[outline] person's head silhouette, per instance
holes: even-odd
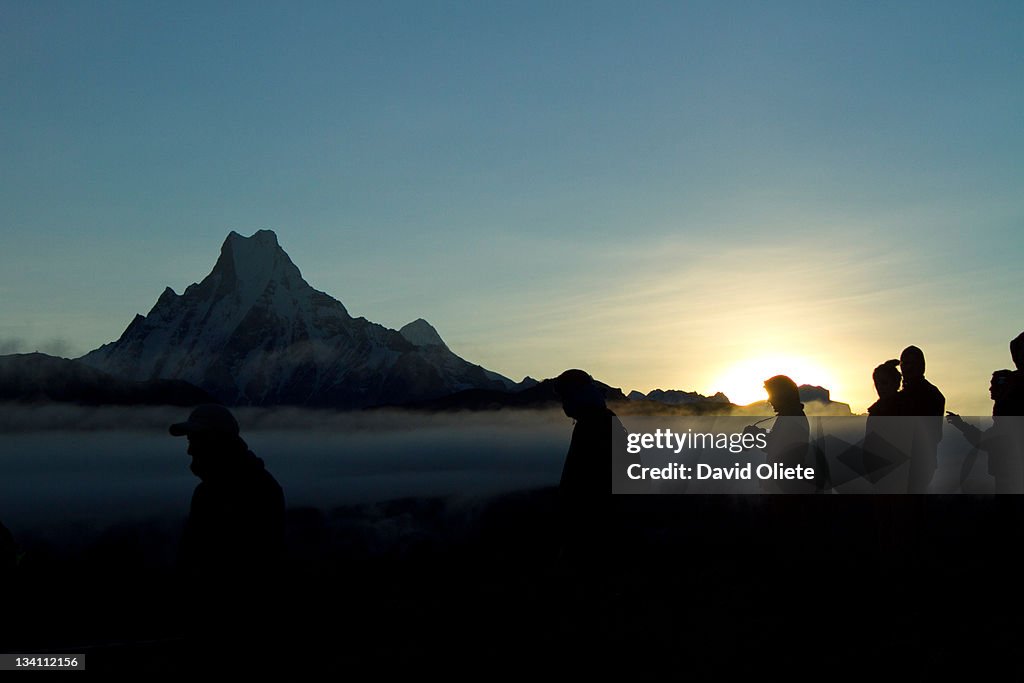
[[[247,449],[245,443],[240,439],[238,423],[230,411],[223,406],[212,404],[200,406],[193,410],[186,422],[171,425],[169,431],[173,436],[188,436],[188,454],[193,457],[190,468],[197,477],[204,480],[217,479],[229,472],[237,465],[238,458],[245,455]]]
[[[884,398],[896,395],[899,390],[902,377],[898,367],[901,361],[892,359],[876,367],[873,372],[873,381],[879,398]]]
[[[922,349],[912,345],[905,348],[902,352],[900,358],[900,366],[903,372],[903,377],[904,383],[923,378],[925,373],[925,359]]]
[[[1010,349],[1011,357],[1017,370],[1024,370],[1024,332],[1023,332],[1010,342]]]
[[[1015,373],[1007,369],[1002,369],[994,372],[991,379],[990,388],[990,396],[994,402],[998,402],[1010,397],[1015,387]]]
[[[804,407],[800,401],[799,390],[795,382],[786,375],[777,375],[765,381],[764,386],[768,394],[768,400],[777,414],[797,413]]]
[[[579,369],[571,369],[565,371],[554,380],[554,388],[562,403],[565,414],[574,419],[579,419],[592,414],[598,413],[606,409],[605,401],[601,391],[589,374]]]

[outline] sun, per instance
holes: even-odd
[[[787,375],[799,385],[806,384],[821,386],[836,392],[837,385],[833,374],[813,361],[802,357],[781,354],[763,356],[742,361],[731,366],[712,383],[710,390],[723,392],[733,404],[745,405],[768,398],[763,386],[765,380],[776,375]]]

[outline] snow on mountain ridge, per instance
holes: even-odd
[[[253,302],[265,293],[267,287],[277,281],[289,289],[293,286],[308,285],[303,279],[299,270],[279,245],[276,234],[269,230],[261,230],[246,238],[233,231],[228,236],[223,244],[220,257],[214,268],[214,272],[220,272],[226,285],[234,287],[243,302]]]
[[[93,351],[81,358],[86,363],[119,376],[139,380],[158,378],[183,379],[204,388],[225,402],[263,405],[279,403],[333,405],[352,407],[427,398],[467,388],[498,388],[505,383],[451,352],[431,325],[420,319],[409,325],[413,339],[363,318],[352,318],[340,301],[308,285],[271,230],[262,230],[249,237],[230,232],[212,270],[201,282],[189,285],[180,296],[167,287],[147,316],[136,316],[118,340]]]

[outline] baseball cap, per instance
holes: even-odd
[[[214,404],[205,404],[194,409],[186,422],[172,424],[169,429],[170,434],[174,436],[181,436],[199,433],[214,436],[239,436],[239,427],[235,418],[229,410],[223,406]]]

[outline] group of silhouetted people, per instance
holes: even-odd
[[[879,399],[867,409],[869,415],[865,437],[865,457],[872,459],[864,472],[875,485],[877,491],[885,493],[925,493],[937,469],[937,457],[938,445],[942,438],[942,419],[945,407],[945,397],[925,376],[925,359],[923,351],[915,346],[908,346],[901,354],[899,360],[890,360],[874,369],[873,379]],[[886,418],[902,418],[893,421]]]
[[[877,366],[872,376],[879,399],[869,407],[861,460],[862,474],[878,493],[926,493],[937,469],[937,451],[942,438],[945,397],[925,376],[925,355],[918,346],[907,346],[897,358]],[[585,371],[573,369],[565,372],[555,380],[555,388],[563,404],[564,412],[576,422],[559,485],[564,550],[586,564],[600,550],[612,508],[610,480],[613,460],[618,455],[613,441],[624,429],[613,412],[608,410],[599,387]],[[946,418],[974,448],[988,453],[989,473],[994,477],[996,493],[1024,493],[1024,418],[1024,362],[1024,332],[1009,344],[1016,370],[999,370],[993,373],[990,394],[994,402],[992,427],[983,431],[950,412]],[[776,417],[770,431],[751,424],[745,432],[766,434],[765,462],[790,467],[801,465],[815,468],[814,480],[767,480],[761,486],[769,493],[822,493],[830,486],[828,465],[822,454],[811,447],[809,425],[796,382],[783,374],[766,379],[764,386]]]
[[[188,436],[192,471],[201,481],[195,491],[182,544],[182,565],[197,590],[248,599],[259,594],[260,581],[267,580],[280,568],[284,552],[284,501],[281,488],[239,436],[238,424],[226,407],[201,405],[185,422],[171,426],[171,434]],[[626,434],[616,415],[607,407],[602,390],[587,372],[573,368],[559,375],[552,384],[565,412],[575,423],[559,484],[559,520],[563,551],[575,567],[607,565],[610,557],[608,537],[616,514],[616,497],[611,495],[612,462],[622,452],[615,443]],[[879,493],[926,493],[937,468],[937,449],[941,439],[945,397],[925,376],[925,356],[920,348],[908,345],[896,359],[878,365],[872,376],[879,399],[869,407],[863,447],[863,475]],[[989,473],[996,479],[996,493],[1024,493],[1024,440],[1019,421],[1004,418],[1024,415],[1024,384],[1021,380],[1024,357],[1024,333],[1012,341],[1009,348],[1017,370],[998,370],[992,377],[993,427],[983,431],[950,412],[948,419],[975,448],[989,453]],[[776,417],[770,432],[751,425],[750,432],[766,431],[765,462],[786,467],[815,467],[814,480],[767,481],[761,485],[769,493],[821,493],[829,488],[828,466],[811,445],[809,424],[796,382],[779,374],[766,380],[764,386]],[[803,514],[795,500],[794,515]]]
[[[904,350],[899,360],[891,360],[875,368],[873,379],[879,398],[868,410],[869,415],[865,441],[865,454],[873,459],[868,472],[879,493],[925,493],[936,470],[938,445],[942,438],[942,419],[945,409],[945,399],[941,392],[925,378],[924,353],[912,345]],[[1024,415],[1024,385],[1022,369],[1024,362],[1024,332],[1009,343],[1015,370],[1002,369],[993,372],[989,394],[993,402],[993,426],[984,432],[952,412],[945,413],[947,421],[961,432],[974,449],[988,452],[988,473],[994,477],[996,493],[1024,493],[1024,456],[1021,430],[1024,420],[1014,419]],[[973,458],[968,458],[967,465],[973,464]]]

